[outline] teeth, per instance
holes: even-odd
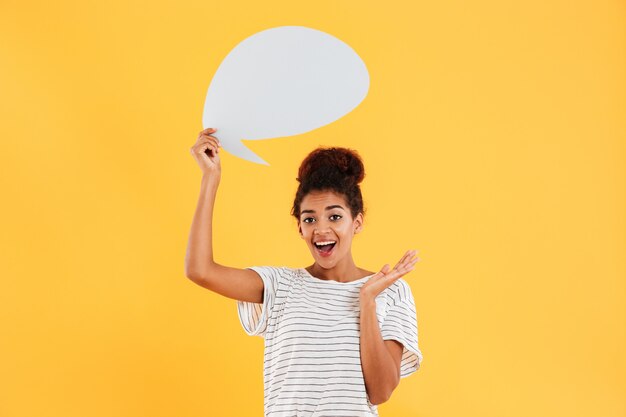
[[[328,241],[324,242],[315,242],[315,245],[319,246],[323,246],[324,245],[336,243],[336,241]]]

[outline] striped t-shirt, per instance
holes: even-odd
[[[303,268],[264,266],[253,266],[246,268],[256,271],[264,282],[263,303],[236,301],[239,318],[246,334],[264,337],[264,413],[266,417],[378,416],[377,406],[370,403],[366,391],[360,358],[360,322],[359,289],[372,275],[346,283],[316,278]],[[397,340],[404,345],[401,366],[401,378],[405,378],[419,369],[423,356],[418,346],[417,321],[414,299],[409,284],[401,277],[376,297],[376,312],[383,340]]]

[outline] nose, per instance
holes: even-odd
[[[314,230],[314,234],[317,235],[323,234],[322,232],[330,229],[326,226],[327,227],[318,227]]]

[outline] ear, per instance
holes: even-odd
[[[302,231],[300,222],[298,220],[298,230],[301,237],[302,238],[304,238]]]
[[[353,221],[354,231],[355,234],[361,232],[363,228],[363,217],[362,213],[359,213]]]

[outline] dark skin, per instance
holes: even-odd
[[[306,268],[311,275],[320,279],[334,280],[340,282],[348,282],[369,276],[372,276],[360,289],[361,317],[361,356],[367,392],[371,402],[376,405],[387,401],[398,384],[403,346],[400,342],[393,340],[381,340],[375,310],[375,297],[401,277],[411,271],[419,258],[412,259],[417,251],[407,251],[391,271],[388,263],[377,273],[356,266],[351,256],[351,244],[353,236],[363,229],[363,216],[361,212],[353,219],[344,196],[330,192],[311,193],[304,198],[301,206],[302,210],[313,210],[313,213],[302,213],[298,226],[301,237],[305,240],[315,259],[314,264]],[[220,176],[219,155],[219,140],[211,135],[216,129],[210,128],[201,131],[198,142],[202,152],[192,152],[206,175]],[[335,253],[328,257],[321,257],[313,243],[319,239],[336,241]],[[340,206],[327,209],[330,206]]]
[[[372,403],[377,404],[385,402],[399,383],[403,345],[395,340],[381,340],[378,324],[375,318],[375,297],[401,277],[411,271],[419,258],[412,259],[417,251],[407,251],[391,270],[388,263],[377,273],[356,266],[351,253],[351,246],[354,235],[363,231],[363,214],[359,213],[354,219],[343,195],[332,191],[316,191],[308,194],[302,199],[300,220],[298,224],[300,235],[307,245],[315,260],[314,264],[305,268],[311,275],[320,279],[342,282],[350,282],[368,276],[372,277],[360,288],[360,301],[362,314],[361,323],[361,344],[364,372],[368,394]],[[322,256],[313,243],[317,241],[335,241],[336,243],[330,256]],[[388,355],[381,351],[381,341]]]
[[[310,274],[324,280],[334,280],[340,282],[349,282],[375,273],[356,266],[351,253],[351,245],[353,236],[361,231],[363,227],[363,216],[361,212],[353,219],[349,208],[343,195],[330,191],[313,191],[306,195],[301,202],[301,211],[300,220],[298,224],[300,236],[306,242],[315,262],[306,268]],[[321,255],[314,245],[314,241],[337,241],[330,256],[326,257]]]

